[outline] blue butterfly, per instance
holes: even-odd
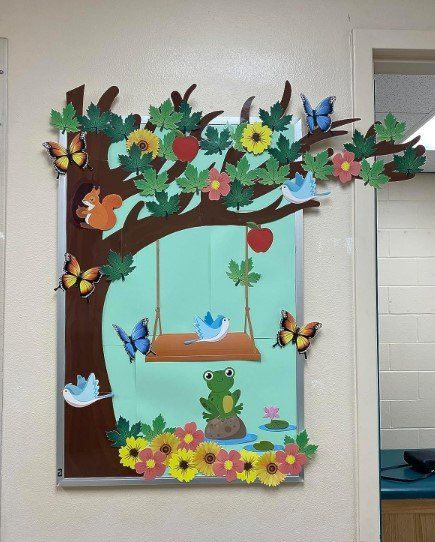
[[[122,341],[125,349],[132,363],[135,359],[136,350],[140,352],[145,356],[151,353],[157,355],[151,349],[151,343],[148,337],[149,333],[148,326],[148,318],[144,318],[136,324],[130,336],[129,337],[123,329],[115,324],[113,326],[119,337]]]
[[[316,109],[312,108],[308,99],[305,95],[301,94],[301,97],[305,111],[307,125],[310,133],[313,133],[317,126],[323,132],[327,132],[331,127],[332,121],[329,115],[333,114],[333,104],[336,98],[334,95],[326,98],[320,102]]]

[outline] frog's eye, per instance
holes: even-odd
[[[225,369],[225,375],[229,378],[233,377],[234,375],[234,369],[233,369],[230,367],[229,367]]]
[[[212,380],[214,375],[213,374],[211,371],[206,371],[203,376],[203,378],[207,381],[208,381]]]

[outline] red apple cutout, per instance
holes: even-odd
[[[269,249],[273,242],[273,235],[272,231],[268,228],[262,228],[258,224],[249,223],[248,225],[250,229],[247,235],[247,240],[248,244],[252,250],[258,253],[265,252]]]
[[[183,135],[175,138],[172,145],[172,149],[178,160],[185,162],[189,162],[193,160],[196,156],[199,150],[199,143],[197,139],[192,135],[188,136]]]

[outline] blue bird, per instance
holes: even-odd
[[[194,326],[199,339],[188,340],[184,342],[187,345],[193,344],[199,342],[216,342],[222,340],[227,334],[229,329],[230,321],[229,319],[219,314],[214,320],[209,310],[203,320],[198,316],[195,317]]]
[[[102,399],[113,397],[113,393],[109,393],[104,395],[99,396],[99,381],[95,378],[95,374],[91,373],[87,379],[86,379],[80,375],[77,376],[77,385],[70,383],[66,384],[62,392],[64,398],[67,403],[74,407],[80,408],[88,406]]]
[[[316,181],[311,171],[308,171],[305,178],[297,172],[294,180],[286,180],[280,188],[285,199],[290,202],[298,204],[320,197],[328,196],[331,192],[316,193]]]

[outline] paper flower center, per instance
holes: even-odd
[[[209,464],[213,464],[215,462],[216,458],[214,454],[212,453],[207,453],[204,458],[205,463]]]
[[[341,169],[344,171],[349,171],[350,167],[350,163],[346,161],[344,161],[341,166]]]
[[[233,466],[233,462],[231,460],[227,460],[224,462],[224,466],[225,470],[229,471],[231,470]]]
[[[183,470],[186,470],[189,466],[188,462],[185,460],[181,460],[179,464],[179,468]]]
[[[189,444],[190,443],[194,440],[194,438],[192,434],[186,434],[184,438],[185,443]]]
[[[220,182],[217,180],[212,180],[211,183],[211,188],[215,190],[218,190],[220,186]]]
[[[294,464],[296,460],[295,456],[291,455],[287,455],[286,458],[286,462],[289,464]]]
[[[160,447],[160,451],[167,455],[171,452],[172,449],[170,445],[169,444],[165,444]]]
[[[257,132],[254,132],[252,135],[252,140],[255,142],[260,142],[261,140],[261,134]]]
[[[146,462],[146,466],[149,470],[150,469],[154,468],[156,464],[154,459],[148,459]]]
[[[244,470],[246,471],[250,471],[252,468],[253,467],[251,462],[245,462],[244,465]]]
[[[133,448],[131,450],[130,448],[129,454],[130,456],[135,458],[138,457],[139,451],[137,449]]]
[[[148,147],[148,143],[147,142],[142,140],[142,141],[139,142],[138,145],[141,150],[142,151],[146,151]]]
[[[277,464],[271,463],[267,465],[267,472],[270,474],[276,474],[278,470]]]

